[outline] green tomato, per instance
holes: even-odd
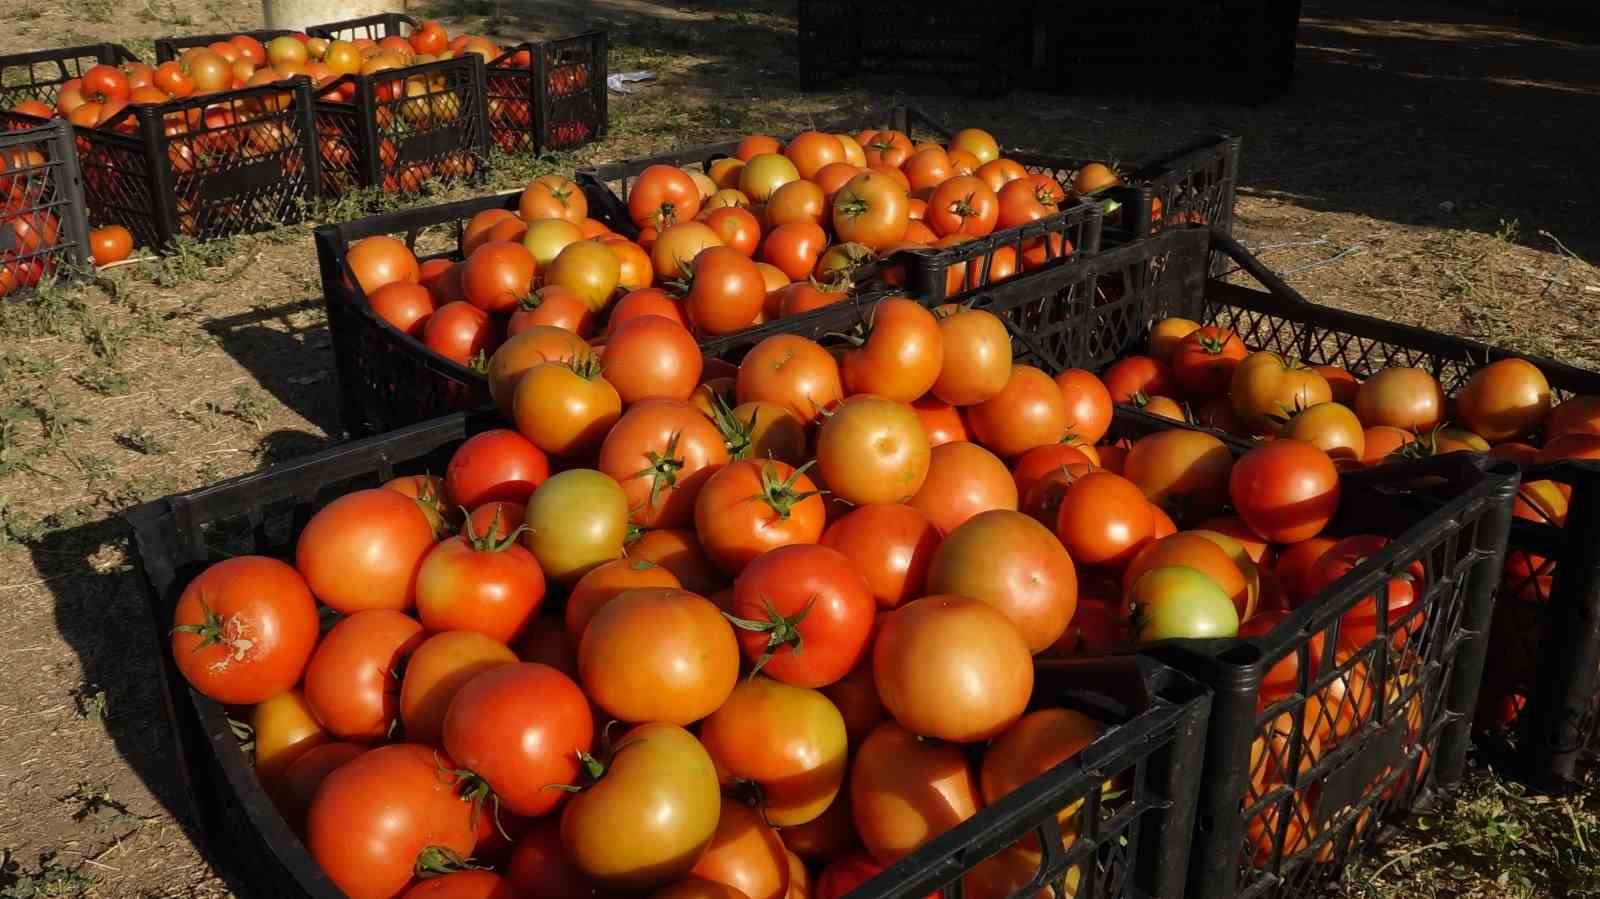
[[[1149,642],[1168,639],[1224,638],[1237,636],[1239,623],[1237,611],[1231,598],[1213,579],[1198,569],[1179,565],[1155,568],[1141,576],[1134,584],[1129,597],[1135,608],[1135,622],[1140,642]]]
[[[524,543],[537,559],[546,576],[559,583],[571,584],[597,565],[623,556],[628,520],[627,500],[621,485],[601,472],[588,469],[575,469],[553,475],[536,489],[526,506]]]

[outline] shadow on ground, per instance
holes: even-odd
[[[324,318],[320,315],[321,299],[309,298],[206,321],[204,328],[214,339],[278,401],[327,434],[341,434],[336,374],[333,361],[331,338]],[[262,441],[260,452],[263,465],[281,461],[328,445],[328,439],[315,434],[285,431],[270,435]],[[316,316],[303,316],[307,311],[318,311]],[[300,323],[309,317],[311,324]]]

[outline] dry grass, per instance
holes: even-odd
[[[1600,366],[1600,273],[1582,261],[1600,259],[1589,137],[1574,123],[1600,120],[1600,51],[1438,5],[1402,12],[1378,2],[1307,3],[1300,81],[1288,95],[1259,108],[1133,98],[1023,94],[986,102],[858,85],[822,95],[795,93],[792,5],[776,1],[690,0],[670,6],[635,0],[566,4],[552,0],[458,1],[435,10],[454,23],[532,37],[597,25],[611,30],[611,70],[651,69],[659,79],[612,101],[611,137],[580,152],[502,168],[490,188],[513,188],[535,174],[758,130],[785,131],[913,102],[946,121],[986,125],[1015,144],[1127,160],[1209,130],[1245,136],[1237,231],[1276,268],[1312,299]],[[182,802],[156,687],[155,642],[117,512],[138,501],[206,484],[339,440],[333,363],[307,226],[229,241],[185,246],[177,256],[121,267],[88,284],[0,305],[0,602],[9,612],[0,622],[0,896],[228,896],[172,817]],[[128,9],[37,0],[0,0],[19,50],[114,38],[139,49],[157,35],[260,26],[254,0],[141,0]],[[1356,878],[1350,896],[1426,896],[1417,883],[1484,883],[1498,864],[1544,886],[1475,895],[1559,895],[1551,870],[1589,871],[1561,854],[1486,855],[1452,829],[1449,852],[1421,848],[1440,839],[1425,832]],[[1508,816],[1543,829],[1554,807],[1507,799],[1485,781],[1464,820],[1492,822]],[[394,204],[393,198],[365,198],[332,204],[321,213],[332,221]],[[1544,828],[1548,844],[1563,846],[1561,829]],[[1577,872],[1558,886],[1578,896]]]

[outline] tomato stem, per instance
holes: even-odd
[[[790,646],[793,654],[799,656],[803,651],[804,640],[799,627],[814,607],[817,598],[814,594],[794,616],[786,617],[776,610],[770,599],[763,595],[762,602],[768,618],[764,621],[740,618],[729,613],[724,613],[724,617],[733,625],[743,630],[768,634],[768,640],[763,652],[753,666],[750,677],[754,678],[779,650]]]
[[[470,857],[464,857],[448,847],[437,845],[429,845],[420,851],[414,864],[414,873],[416,877],[423,879],[438,877],[465,870],[488,870],[487,866],[476,864]]]
[[[750,499],[765,502],[778,516],[780,520],[787,520],[795,504],[813,496],[820,496],[823,491],[815,490],[797,493],[793,487],[803,473],[817,463],[814,458],[798,468],[787,478],[781,481],[777,480],[776,469],[770,462],[762,467],[762,492]]]
[[[503,552],[516,542],[524,532],[530,530],[526,524],[522,524],[502,538],[497,539],[494,535],[499,531],[503,512],[503,507],[497,505],[492,520],[482,534],[475,532],[470,515],[464,506],[460,508],[465,519],[465,536],[469,545],[474,551],[496,553]]]
[[[646,452],[646,458],[650,465],[633,473],[630,477],[635,478],[647,476],[651,477],[651,487],[648,502],[648,509],[655,510],[665,489],[676,487],[678,472],[685,468],[685,461],[678,453],[678,446],[682,432],[676,430],[669,439],[663,453],[658,453],[652,450]]]

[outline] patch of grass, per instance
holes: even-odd
[[[79,869],[67,867],[59,862],[54,853],[46,852],[39,855],[36,866],[26,870],[15,859],[13,849],[0,850],[0,899],[69,899],[86,896],[94,882]]]
[[[258,432],[270,417],[272,404],[260,391],[243,384],[236,386],[234,390],[234,404],[227,414],[254,427]]]
[[[83,318],[85,306],[80,287],[59,283],[40,284],[31,295],[19,300],[12,300],[0,305],[0,336],[5,336],[31,339],[46,336],[63,336]]]
[[[101,359],[113,364],[117,363],[128,343],[132,329],[119,320],[118,316],[111,314],[92,314],[84,316],[81,326],[81,331],[92,352]]]
[[[198,241],[188,238],[180,238],[175,242],[173,252],[150,265],[141,267],[144,276],[158,287],[172,288],[200,278],[207,270],[224,265],[237,254],[237,238],[224,238],[207,241]]]
[[[96,684],[86,683],[74,687],[69,693],[74,705],[75,710],[79,717],[97,722],[105,720],[109,715],[107,692]]]
[[[0,381],[8,381],[12,379],[34,379],[48,381],[58,376],[61,368],[54,360],[28,354],[24,352],[0,352]]]
[[[149,433],[141,426],[136,426],[120,432],[115,436],[116,443],[120,446],[145,455],[161,455],[170,453],[174,450],[171,445]]]
[[[116,396],[128,394],[132,387],[128,377],[121,369],[110,363],[101,363],[93,367],[74,375],[74,380],[86,389],[103,396]]]

